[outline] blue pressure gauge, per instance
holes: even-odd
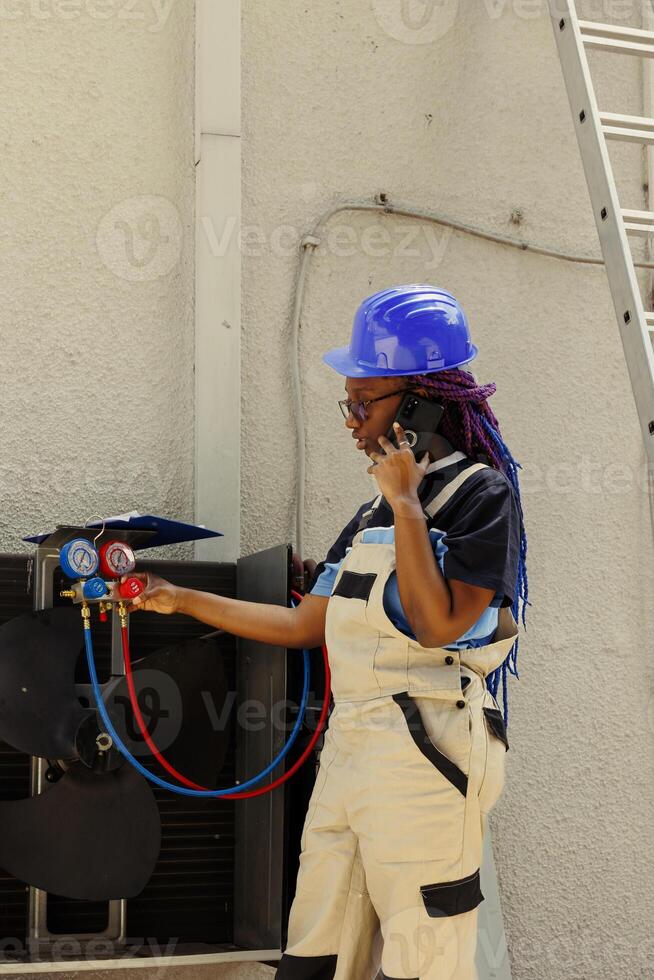
[[[92,576],[97,571],[99,564],[99,555],[93,544],[87,540],[81,538],[72,540],[63,546],[60,551],[60,564],[63,572],[69,578],[75,580]]]

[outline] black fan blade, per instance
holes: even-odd
[[[142,891],[151,876],[160,850],[161,822],[154,796],[146,780],[128,765],[109,773],[97,774],[77,762],[54,784],[35,797],[0,804],[0,866],[20,880],[51,893],[70,898],[94,901],[134,897]]]
[[[133,663],[134,682],[142,715],[152,739],[164,757],[184,776],[201,786],[214,789],[228,749],[231,723],[231,705],[220,645],[214,640],[197,639],[164,647]],[[121,678],[104,688],[104,699],[118,733],[132,753],[141,761],[150,761],[152,756],[133,719],[126,680]],[[166,778],[172,778],[164,772],[160,773]]]
[[[76,758],[75,737],[79,725],[88,714],[77,698],[74,685],[75,665],[83,645],[82,623],[79,610],[70,606],[23,614],[0,626],[0,737],[14,748],[31,755],[59,759]]]

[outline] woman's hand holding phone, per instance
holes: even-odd
[[[378,440],[385,454],[373,452],[369,454],[374,461],[367,471],[375,477],[380,490],[390,507],[413,505],[416,501],[420,507],[417,489],[423,480],[430,461],[429,455],[426,451],[421,460],[417,461],[407,441],[402,427],[396,422],[394,428],[399,448],[395,447],[386,437],[380,436]]]

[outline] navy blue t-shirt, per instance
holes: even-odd
[[[497,621],[497,608],[513,604],[517,580],[520,539],[520,511],[513,486],[504,474],[492,467],[486,467],[472,475],[433,517],[425,519],[437,562],[446,579],[455,579],[496,591],[488,609],[462,640],[460,646],[480,645],[491,640]],[[364,515],[372,506],[374,498],[362,505],[341,532],[323,561],[318,564],[307,591],[329,596],[339,567],[350,547]],[[423,510],[460,472],[475,464],[474,460],[457,451],[431,464],[418,491]],[[389,614],[399,628],[413,637],[402,611],[396,584],[385,591],[384,602],[389,604]],[[393,511],[382,497],[381,503],[365,526],[369,529],[392,528],[394,521]],[[383,540],[383,532],[370,531],[370,539]],[[392,530],[387,538],[392,541]]]

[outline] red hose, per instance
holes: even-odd
[[[163,756],[151,738],[141,712],[135,687],[129,645],[127,625],[121,627],[122,646],[128,691],[131,705],[138,728],[148,747],[161,766],[171,775],[184,785],[192,789],[203,790],[209,789],[190,780],[177,771]],[[271,791],[289,779],[307,759],[324,727],[328,710],[331,692],[330,673],[327,648],[324,644],[322,648],[325,673],[325,694],[320,715],[316,729],[302,754],[292,767],[271,783],[257,789],[226,794],[218,799],[243,799],[258,796]],[[303,596],[292,589],[292,596],[301,601]]]
[[[195,783],[177,771],[162,755],[153,741],[148,731],[141,712],[135,688],[130,654],[127,625],[123,625],[121,629],[122,646],[126,678],[131,705],[140,732],[153,755],[164,769],[184,785],[190,788],[198,790],[204,790],[208,788]]]

